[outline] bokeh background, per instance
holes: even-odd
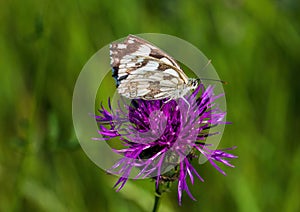
[[[224,87],[227,96],[228,118],[233,124],[226,127],[221,147],[239,146],[234,152],[240,158],[233,161],[236,168],[223,167],[227,174],[226,178],[208,164],[197,167],[205,182],[197,182],[190,189],[198,201],[192,201],[184,193],[183,206],[178,207],[176,185],[171,192],[163,195],[160,211],[300,211],[300,183],[299,112],[300,104],[299,100],[300,84],[299,78],[300,56],[300,2],[295,0],[225,0],[213,1],[155,0],[151,1],[139,0],[87,0],[46,1],[30,0],[26,1],[4,0],[0,2],[0,118],[0,211],[150,211],[153,203],[154,184],[149,180],[128,182],[121,192],[116,193],[112,187],[118,178],[106,174],[88,159],[78,143],[73,129],[71,104],[73,88],[83,66],[96,51],[112,41],[131,34],[150,32],[171,34],[186,40],[198,47],[213,63],[221,78],[230,83]],[[115,89],[113,83],[108,83],[107,89]]]

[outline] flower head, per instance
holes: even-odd
[[[123,108],[120,102],[117,110],[113,111],[109,102],[109,111],[102,106],[99,110],[100,115],[95,116],[99,126],[99,134],[103,136],[102,140],[107,140],[117,137],[123,142],[124,149],[114,149],[115,152],[124,155],[108,172],[121,175],[115,186],[118,186],[118,191],[122,188],[128,179],[133,168],[138,168],[138,174],[133,178],[143,178],[150,177],[155,179],[157,188],[160,183],[174,181],[178,181],[178,200],[181,205],[182,191],[186,191],[191,198],[195,200],[189,190],[187,183],[188,177],[194,184],[194,175],[203,182],[203,180],[191,163],[192,160],[202,155],[219,171],[225,175],[216,163],[217,162],[233,167],[227,159],[235,158],[237,157],[225,151],[232,149],[216,150],[209,149],[210,145],[205,143],[206,138],[217,133],[209,133],[210,129],[221,124],[227,124],[223,121],[226,114],[216,106],[215,101],[219,96],[214,95],[212,86],[205,87],[201,84],[195,91],[184,99],[172,100],[141,100],[143,99],[132,100],[130,106],[124,103]]]

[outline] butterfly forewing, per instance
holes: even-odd
[[[119,93],[125,97],[133,99],[138,98],[149,99],[154,99],[173,98],[174,96],[178,96],[178,89],[188,82],[188,78],[174,59],[155,46],[140,38],[132,35],[129,35],[124,42],[116,43],[111,43],[110,50],[111,64],[113,71],[113,76],[116,81]]]

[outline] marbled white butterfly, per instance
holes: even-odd
[[[129,35],[124,42],[118,42],[110,44],[110,52],[111,64],[113,72],[113,77],[115,78],[117,87],[118,93],[130,99],[137,99],[139,98],[147,100],[155,100],[167,98],[167,101],[174,99],[182,98],[186,101],[183,97],[187,93],[198,86],[198,79],[188,78],[175,60],[157,47],[150,43],[134,35]]]

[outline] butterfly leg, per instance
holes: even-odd
[[[170,98],[168,100],[163,103],[165,104],[171,101],[172,100],[174,99]]]
[[[162,110],[162,108],[164,105],[174,99],[170,98],[168,99],[164,102],[162,104],[160,110]]]
[[[188,106],[188,112],[190,109],[190,103],[187,101],[188,100],[183,97],[181,97]],[[161,110],[163,105],[169,102],[174,99],[172,98],[170,98],[166,101],[162,103],[164,104],[161,106]]]
[[[188,101],[183,97],[181,97],[188,106],[188,112],[190,109],[190,105]]]

